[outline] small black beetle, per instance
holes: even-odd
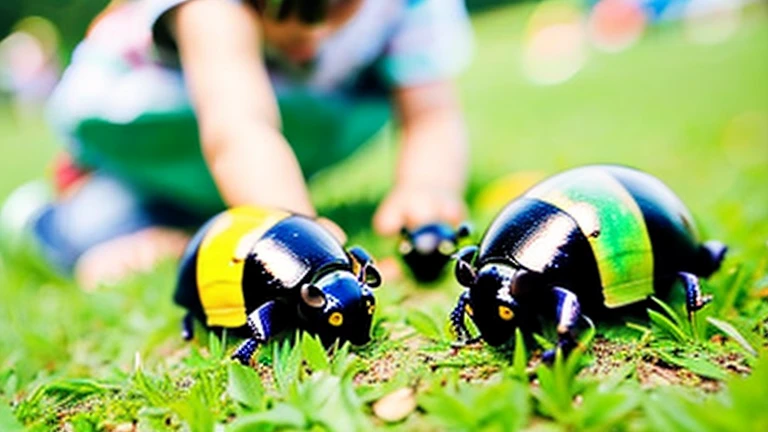
[[[209,327],[232,329],[235,334],[249,338],[232,354],[234,358],[247,365],[257,346],[284,329],[299,328],[319,336],[326,345],[338,339],[360,345],[370,341],[370,329],[375,308],[375,299],[370,289],[381,285],[381,277],[370,256],[360,247],[352,247],[346,252],[338,241],[315,220],[285,212],[253,207],[238,207],[219,214],[204,225],[192,239],[182,259],[175,297],[176,303],[188,309],[183,325],[186,340],[192,337],[193,319],[197,318]]]
[[[470,235],[470,228],[468,224],[462,224],[456,231],[448,225],[443,223],[431,223],[410,231],[404,227],[401,231],[401,240],[397,249],[404,262],[416,280],[427,283],[436,281],[442,274],[446,266],[458,249],[458,242]]]
[[[597,165],[572,169],[543,181],[507,205],[489,226],[478,246],[469,246],[459,252],[455,272],[458,282],[466,288],[450,316],[452,327],[461,341],[468,341],[471,336],[464,323],[465,313],[469,315],[479,330],[482,338],[491,345],[500,345],[513,335],[516,327],[529,330],[539,316],[553,318],[557,324],[558,345],[566,353],[575,346],[575,328],[582,312],[596,315],[644,301],[652,294],[666,295],[677,278],[685,287],[689,317],[711,300],[711,296],[702,296],[697,276],[707,277],[719,268],[727,248],[721,242],[711,241],[701,244],[690,213],[676,195],[659,180],[643,172],[621,166]],[[555,350],[545,352],[544,361],[552,361]]]

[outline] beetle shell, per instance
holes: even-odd
[[[226,211],[210,220],[192,239],[182,259],[177,289],[174,298],[177,303],[186,308],[198,319],[208,326],[234,329],[236,333],[247,337],[250,333],[246,325],[247,315],[267,301],[277,300],[283,303],[299,303],[299,287],[321,273],[339,269],[353,271],[353,263],[341,245],[312,219],[280,211],[248,207],[242,207]],[[296,308],[287,308],[288,313],[295,314]],[[281,317],[287,320],[298,320],[298,317]]]
[[[643,172],[620,166],[588,166],[567,171],[539,183],[504,208],[484,234],[475,262],[477,268],[492,262],[509,263],[512,267],[531,270],[544,276],[545,285],[565,287],[575,293],[585,309],[616,308],[644,300],[653,293],[667,292],[678,272],[685,271],[704,276],[711,274],[717,267],[702,249],[691,215],[677,196],[659,180]]]

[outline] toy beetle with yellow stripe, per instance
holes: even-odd
[[[482,338],[491,345],[500,345],[510,338],[517,327],[527,331],[542,317],[554,320],[557,326],[558,346],[566,353],[575,346],[575,329],[582,313],[598,315],[647,300],[650,295],[665,295],[677,279],[685,288],[689,316],[709,302],[712,297],[701,295],[697,276],[706,277],[718,269],[727,249],[718,241],[700,242],[690,213],[675,194],[657,179],[643,172],[620,166],[597,165],[576,168],[544,180],[507,205],[490,225],[478,246],[469,246],[459,251],[455,273],[460,284],[466,287],[450,317],[452,328],[462,342],[472,338],[463,319],[467,313],[476,325]],[[555,350],[544,353],[544,361],[552,361]]]
[[[338,339],[360,345],[368,342],[375,302],[371,289],[380,285],[381,277],[369,255],[362,248],[354,247],[346,251],[331,234],[313,219],[285,212],[253,207],[239,207],[223,212],[205,224],[191,241],[182,259],[175,300],[189,311],[183,322],[185,339],[192,338],[193,319],[197,318],[211,328],[226,328],[248,338],[234,353],[233,358],[248,364],[257,347],[282,330],[297,328],[319,335],[324,343],[329,344]]]

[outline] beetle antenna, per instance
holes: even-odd
[[[191,340],[194,336],[194,318],[191,312],[189,312],[182,318],[182,338],[187,341]]]

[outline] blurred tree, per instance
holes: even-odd
[[[466,0],[468,11],[469,9],[470,13],[485,10],[504,5],[516,3],[521,3],[525,1],[531,1],[529,0]]]
[[[0,38],[5,37],[17,21],[23,17],[35,15],[45,17],[57,25],[62,37],[62,53],[69,53],[83,36],[91,20],[108,4],[110,0],[0,0]]]
[[[21,18],[22,0],[4,0],[0,2],[0,40],[7,36],[15,23]]]

